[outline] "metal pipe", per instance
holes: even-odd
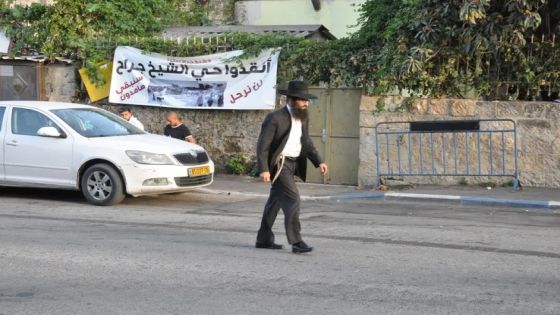
[[[387,169],[392,175],[392,171],[390,161],[390,148],[389,144],[390,140],[389,141],[389,136],[390,135],[386,134],[386,138],[387,156]]]
[[[441,134],[442,142],[441,140],[442,146],[442,157],[443,169],[443,173],[445,174],[447,173],[446,164],[445,144],[445,135],[446,134],[442,133]]]
[[[432,170],[432,174],[436,175],[435,174],[435,159],[434,146],[433,137],[433,133],[430,133],[430,146],[431,152]]]
[[[469,174],[469,156],[468,139],[468,134],[469,133],[465,132],[465,142],[466,160],[466,173]]]
[[[481,157],[480,142],[480,138],[481,132],[477,133],[477,146],[478,164],[478,172],[480,175],[481,171]]]
[[[454,154],[454,159],[455,173],[459,172],[458,171],[458,166],[457,149],[457,143],[456,134],[457,133],[453,132],[453,136]]]
[[[491,177],[493,174],[493,142],[492,140],[493,134],[490,130],[489,135],[489,156],[490,172]]]
[[[512,124],[512,128],[504,128],[475,131],[470,130],[464,131],[440,131],[420,132],[393,128],[392,125],[400,124],[404,122],[389,122],[379,123],[376,127],[375,144],[377,171],[378,178],[376,183],[381,183],[381,176],[391,176],[395,175],[404,176],[432,176],[436,175],[451,176],[514,176],[514,189],[520,189],[519,176],[517,130],[515,122],[509,119],[501,119],[491,120],[479,120],[495,122],[504,121]],[[494,135],[500,138],[496,141],[501,141],[502,160],[501,173],[494,166]],[[424,169],[424,136],[429,132],[429,139],[427,143],[431,160],[431,171]],[[487,154],[482,154],[485,135],[488,135],[489,155],[489,169],[482,170],[482,158]],[[507,142],[512,136],[514,148],[512,154],[512,161],[508,157]],[[471,140],[476,147],[476,151],[472,155],[477,158],[478,170],[475,164],[471,167],[470,162],[475,162],[470,156],[472,150],[470,146]],[[391,155],[392,144],[391,139],[394,135],[396,142],[396,153],[397,157],[396,162]],[[436,137],[435,133],[441,135],[441,148],[436,150]],[[460,148],[458,134],[464,134],[464,149]],[[443,169],[436,163],[436,154],[441,154],[442,165]],[[414,152],[418,152],[418,166],[413,165]],[[381,159],[384,153],[386,157],[386,170],[382,169],[384,164]],[[461,167],[459,158],[465,156],[465,166]],[[408,160],[408,171],[404,171],[404,159]],[[407,150],[407,157],[402,157],[404,149]],[[379,142],[383,137],[386,141],[385,145]],[[405,148],[402,142],[408,139],[408,143]],[[510,171],[510,164],[514,164],[513,171]],[[382,131],[380,126],[389,126]],[[418,141],[418,147],[414,146],[414,141]],[[476,140],[470,136],[476,134]],[[452,135],[448,141],[448,134]],[[496,161],[501,157],[496,156]],[[448,162],[448,157],[453,159]],[[447,142],[453,142],[449,146]],[[388,152],[380,152],[384,149]],[[394,164],[396,170],[392,169]]]

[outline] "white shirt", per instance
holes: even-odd
[[[129,120],[127,121],[138,128],[142,130],[144,130],[144,125],[136,118],[137,117],[131,116]]]
[[[301,141],[302,133],[302,122],[298,119],[294,119],[290,107],[287,108],[290,113],[292,125],[290,131],[287,142],[281,154],[286,157],[299,157],[302,147]]]

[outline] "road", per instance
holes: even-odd
[[[161,197],[128,198],[123,204],[113,207],[97,207],[86,204],[78,193],[44,190],[0,189],[0,314],[349,314],[560,314],[560,216],[556,214],[528,212],[519,209],[471,207],[440,203],[363,200],[330,201],[326,200],[304,200],[302,214],[303,236],[316,251],[305,255],[292,254],[285,240],[281,215],[276,226],[277,241],[285,245],[285,249],[279,251],[255,249],[253,245],[264,201],[262,196],[216,194],[197,192]]]

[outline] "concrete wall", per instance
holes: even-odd
[[[465,119],[503,118],[515,120],[517,127],[517,132],[519,167],[521,183],[526,186],[547,187],[560,187],[560,104],[543,102],[490,102],[471,100],[437,99],[417,99],[411,106],[410,110],[402,109],[403,98],[395,97],[383,98],[384,107],[380,107],[379,97],[370,97],[364,96],[361,101],[360,112],[360,151],[359,184],[364,187],[371,186],[376,178],[377,171],[376,167],[375,127],[379,122],[392,121],[446,120]],[[404,183],[443,184],[458,184],[462,177],[445,177],[432,176],[428,177],[403,177]],[[481,182],[493,182],[498,184],[510,180],[511,178],[484,177],[465,177],[470,184]],[[468,142],[470,148],[470,161],[475,161],[474,153],[477,145],[475,140]],[[506,151],[506,155],[511,155],[513,151],[513,141],[507,141],[503,146]],[[480,145],[483,155],[487,155],[489,151],[489,144],[487,140]],[[492,144],[494,151],[502,149],[496,140]],[[396,148],[392,146],[389,150],[392,157],[396,157]],[[466,157],[460,153],[467,150],[459,150],[459,161],[465,161]],[[482,162],[482,170],[488,170],[488,162]],[[430,156],[430,152],[422,152],[423,156]],[[501,167],[499,160],[495,167]],[[513,159],[506,162],[512,165]],[[502,124],[494,127],[504,127]],[[419,158],[417,153],[413,158]],[[429,146],[424,146],[426,151]],[[387,156],[382,156],[383,161]]]
[[[287,25],[310,24],[323,24],[334,35],[338,38],[346,37],[348,33],[350,33],[356,30],[353,26],[357,24],[357,20],[359,16],[357,9],[366,0],[321,0],[321,8],[318,12],[314,10],[311,0],[263,0],[259,1],[251,0],[242,0],[235,3],[236,18],[241,25]]]

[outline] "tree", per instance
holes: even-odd
[[[57,57],[64,57],[83,62],[92,80],[99,83],[103,83],[103,77],[97,69],[97,62],[109,59],[115,44],[119,38],[147,38],[158,35],[165,26],[179,24],[186,25],[191,24],[200,25],[208,22],[206,8],[194,0],[187,1],[181,0],[55,0],[52,5],[44,5],[36,3],[29,6],[14,5],[12,0],[0,0],[0,29],[4,29],[14,43],[11,52],[18,53],[28,51],[35,51],[45,55],[50,59]]]
[[[178,23],[186,25],[191,24],[199,25],[207,22],[207,18],[203,11],[202,6],[195,1],[167,0],[55,0],[54,5],[44,5],[35,3],[30,6],[12,5],[11,1],[2,3],[0,7],[0,25],[7,29],[8,34],[21,44],[17,48],[25,44],[50,57],[60,56],[73,58],[83,49],[85,44],[93,38],[116,38],[122,36],[146,37],[158,34],[165,26]],[[185,10],[187,4],[189,11]]]
[[[417,94],[434,96],[445,95],[461,97],[474,89],[478,95],[489,98],[534,98],[545,85],[551,90],[559,90],[560,58],[558,49],[554,49],[554,37],[560,35],[558,24],[560,18],[558,4],[543,0],[405,0],[399,1],[369,0],[361,8],[361,27],[356,37],[377,49],[376,63],[380,66],[376,84],[387,91],[395,87],[408,90]],[[548,25],[543,26],[543,14]]]

